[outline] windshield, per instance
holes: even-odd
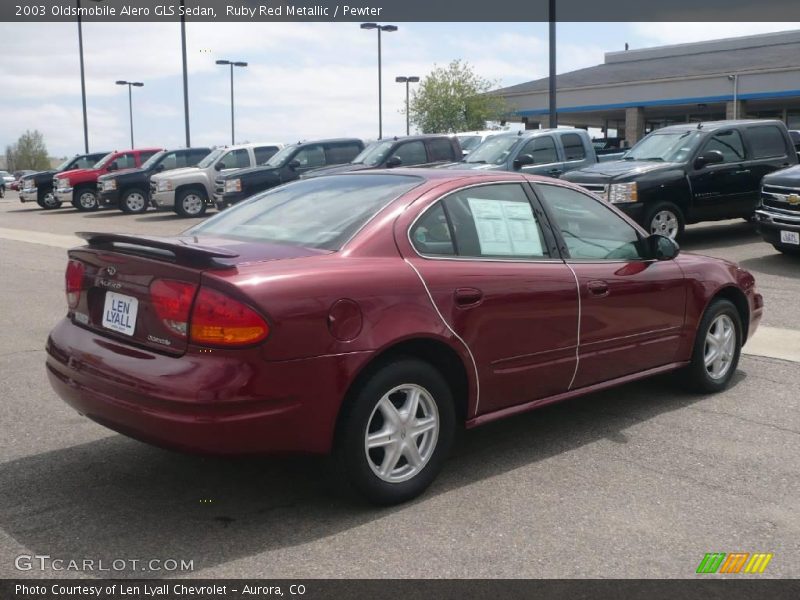
[[[394,143],[393,141],[377,141],[367,146],[352,162],[354,164],[363,164],[367,166],[373,167],[378,165],[384,161]]]
[[[115,153],[111,152],[105,156],[92,166],[93,169],[99,169],[103,167],[106,163],[106,162],[111,160]]]
[[[78,161],[81,157],[73,157],[66,160],[57,166],[55,170],[58,171],[63,171]]]
[[[514,135],[511,136],[505,135],[489,137],[474,149],[464,161],[470,163],[502,164],[506,161],[512,149],[519,140],[520,136]]]
[[[255,196],[218,214],[199,225],[188,230],[185,235],[206,235],[243,240],[276,243],[336,251],[374,215],[391,201],[422,182],[422,178],[387,174],[347,175],[301,180]]]
[[[143,163],[141,168],[145,170],[149,169],[156,165],[167,153],[167,151],[161,151],[152,156],[152,157]]]
[[[280,167],[284,165],[290,155],[296,150],[297,146],[287,146],[279,151],[275,154],[267,161],[262,165],[273,167]]]
[[[214,150],[209,154],[201,161],[196,165],[200,168],[206,168],[215,163],[221,156],[225,152],[225,148],[219,148]]]
[[[481,143],[481,136],[475,135],[473,136],[457,136],[458,139],[461,146],[462,150],[470,151],[476,147]]]
[[[625,156],[623,160],[632,160],[678,162],[685,161],[694,150],[702,133],[696,130],[691,131],[652,133],[644,138],[630,149]]]

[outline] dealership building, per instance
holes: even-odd
[[[558,124],[587,128],[599,128],[608,136],[624,138],[629,146],[654,129],[678,123],[738,118],[776,118],[784,121],[790,129],[800,129],[800,31],[785,32],[606,53],[603,64],[557,75],[557,104]],[[493,92],[505,98],[511,109],[510,121],[522,122],[529,129],[549,126],[549,79],[544,78],[500,89]]]

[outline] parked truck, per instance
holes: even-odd
[[[783,253],[800,256],[800,166],[795,166],[768,174],[762,179],[761,200],[756,215],[755,221],[759,232],[765,241],[773,245],[775,249]]]
[[[95,164],[108,154],[108,152],[98,152],[73,156],[75,157],[66,160],[55,169],[41,171],[25,176],[22,180],[19,198],[22,203],[35,202],[43,209],[54,209],[61,207],[61,202],[54,196],[53,181],[56,174],[72,170],[92,168]]]

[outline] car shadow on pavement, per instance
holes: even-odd
[[[773,254],[770,254],[756,258],[745,259],[739,262],[740,266],[753,272],[792,278],[796,279],[800,278],[800,256],[794,256],[781,253],[776,250]]]
[[[628,442],[625,430],[668,412],[679,410],[702,400],[706,396],[689,394],[674,386],[668,374],[555,405],[463,432],[441,475],[421,498],[402,506],[379,509],[332,490],[327,460],[307,457],[226,459],[192,456],[154,448],[116,434],[89,443],[17,459],[0,466],[0,528],[31,552],[66,559],[96,558],[108,563],[115,559],[193,559],[196,571],[274,549],[312,542],[407,509],[448,492],[604,439],[623,444]],[[161,572],[115,571],[89,575],[161,577]],[[742,380],[745,374],[738,372],[734,384]]]
[[[679,241],[682,250],[691,252],[732,247],[748,243],[761,242],[761,237],[752,223],[742,220],[732,223],[716,224],[687,228]]]

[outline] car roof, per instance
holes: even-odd
[[[360,138],[327,138],[325,139],[305,140],[297,142],[289,145],[296,146],[311,145],[315,144],[326,143],[357,142],[364,143]]]
[[[688,123],[677,124],[664,127],[653,132],[687,131],[696,130],[707,131],[711,131],[725,127],[749,125],[779,124],[783,122],[773,119],[745,119],[741,120],[732,120],[712,121]]]
[[[522,182],[554,184],[577,189],[585,193],[585,189],[578,185],[562,180],[555,180],[549,177],[506,171],[483,171],[472,169],[439,169],[406,167],[398,167],[390,169],[371,169],[360,171],[353,171],[323,175],[327,177],[335,177],[350,176],[367,177],[377,175],[393,175],[416,176],[430,182],[439,183],[462,180],[471,184],[484,182]]]

